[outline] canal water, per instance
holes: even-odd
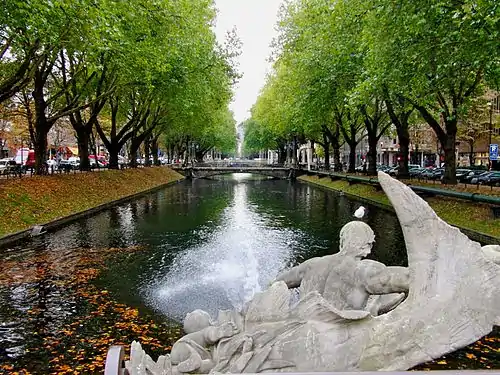
[[[132,307],[161,321],[180,322],[187,312],[200,308],[213,314],[219,309],[239,307],[254,294],[267,286],[281,270],[310,258],[338,252],[340,228],[354,218],[353,214],[360,203],[326,190],[302,183],[260,178],[243,173],[218,179],[186,181],[106,211],[39,238],[1,250],[3,274],[0,278],[0,362],[24,357],[34,334],[42,344],[45,336],[64,329],[81,307],[71,288],[63,285],[61,275],[76,272],[76,263],[113,249],[141,249],[106,258],[106,268],[96,282],[97,290],[110,294],[126,310]],[[391,265],[405,266],[407,262],[403,236],[396,217],[390,212],[365,205],[367,210],[364,221],[372,227],[376,236],[374,250],[369,257]],[[80,322],[79,329],[86,329],[85,322]],[[125,336],[124,342],[134,337]]]

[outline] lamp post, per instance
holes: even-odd
[[[492,116],[493,108],[493,104],[491,101],[487,103],[487,104],[489,108],[489,127],[488,134],[489,132],[488,151],[488,170],[491,170],[491,167],[492,163],[490,158],[489,153],[490,146],[492,142]]]

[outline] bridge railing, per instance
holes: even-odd
[[[277,167],[286,167],[282,164],[273,163],[269,163],[265,161],[227,161],[220,161],[197,163],[189,164],[188,167],[199,167],[222,168],[243,168],[248,167],[246,168],[255,167],[253,168],[262,167],[270,167],[268,168]],[[179,164],[174,166],[183,167]]]

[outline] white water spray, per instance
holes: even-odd
[[[293,256],[293,246],[297,241],[298,234],[289,230],[273,228],[271,221],[255,211],[248,201],[247,194],[247,186],[244,182],[245,175],[234,175],[241,182],[234,185],[234,199],[232,205],[225,209],[220,225],[205,243],[189,248],[178,255],[166,275],[159,280],[148,292],[149,302],[158,310],[170,317],[182,319],[187,312],[200,308],[214,314],[218,309],[233,308],[239,309],[258,292],[276,277],[277,273],[288,265]]]

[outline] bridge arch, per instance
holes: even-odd
[[[173,167],[172,169],[188,178],[207,178],[219,175],[224,175],[236,173],[247,173],[282,179],[295,179],[297,172],[294,168],[276,167],[195,167]]]

